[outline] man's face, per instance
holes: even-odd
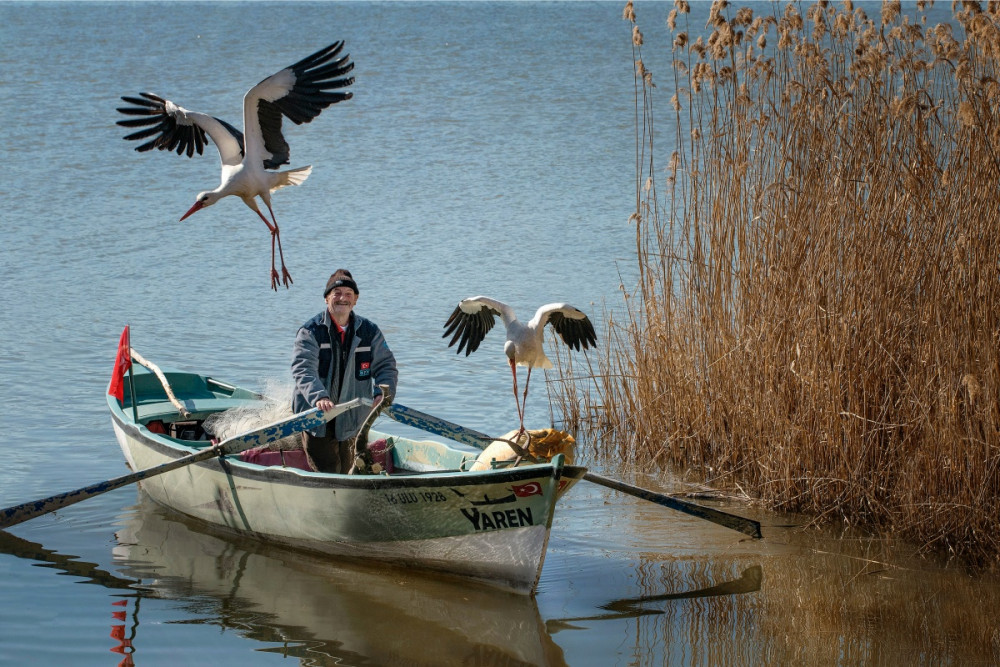
[[[347,317],[357,302],[358,296],[351,288],[340,286],[333,289],[326,297],[326,302],[330,311],[336,319]]]

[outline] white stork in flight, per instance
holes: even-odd
[[[484,296],[463,299],[451,314],[444,326],[446,330],[442,337],[453,335],[448,347],[458,342],[457,354],[464,349],[466,356],[477,349],[488,332],[494,327],[497,314],[501,317],[507,330],[504,348],[512,374],[514,395],[520,421],[519,433],[524,431],[525,402],[532,368],[552,369],[553,365],[544,352],[544,326],[550,323],[564,343],[574,350],[587,349],[597,343],[595,330],[590,320],[581,310],[564,303],[552,303],[539,307],[533,318],[526,324],[519,321],[511,307],[500,301]],[[520,403],[518,397],[516,369],[517,365],[529,367]]]
[[[222,165],[220,186],[213,190],[199,193],[193,206],[182,216],[181,220],[227,196],[236,195],[265,222],[271,234],[272,257],[271,286],[276,291],[279,280],[287,287],[293,282],[284,262],[279,230],[271,205],[271,193],[279,188],[303,183],[312,171],[310,166],[281,171],[270,171],[289,163],[290,149],[281,132],[282,115],[296,124],[309,123],[329,106],[352,97],[352,93],[343,91],[355,81],[346,75],[355,67],[347,55],[339,55],[344,45],[341,40],[264,79],[245,94],[243,106],[244,134],[228,123],[206,114],[187,110],[152,93],[140,93],[140,97],[122,96],[123,100],[135,106],[117,108],[120,113],[139,117],[118,121],[119,125],[130,128],[145,128],[123,137],[127,140],[149,140],[134,149],[142,153],[154,149],[172,151],[192,157],[195,152],[202,155],[208,136],[219,150]],[[262,214],[256,202],[256,196],[264,202],[271,216],[270,221]],[[281,275],[275,268],[275,241],[281,260]]]

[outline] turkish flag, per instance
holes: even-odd
[[[526,497],[534,495],[542,495],[542,486],[537,482],[530,482],[525,484],[512,486],[512,490],[515,495],[519,497]]]
[[[108,391],[109,394],[114,395],[121,404],[124,398],[124,386],[123,379],[124,375],[132,365],[130,350],[130,340],[129,327],[127,324],[121,335],[119,343],[115,365]]]

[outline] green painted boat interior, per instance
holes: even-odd
[[[137,423],[149,429],[151,422],[162,422],[165,432],[159,435],[189,447],[200,448],[211,443],[201,424],[211,414],[239,407],[250,407],[260,402],[265,397],[257,393],[193,373],[166,370],[162,371],[174,395],[189,413],[186,417],[170,401],[158,377],[153,372],[136,365],[133,375]],[[450,470],[467,470],[476,460],[478,453],[459,450],[442,442],[427,440],[414,440],[371,431],[371,439],[385,437],[390,447],[394,464],[402,472],[424,472]],[[127,419],[133,420],[132,396],[127,383],[121,410]],[[236,454],[227,458],[238,459],[240,455]],[[500,461],[496,467],[505,465]]]
[[[260,394],[192,373],[169,371],[163,373],[175,396],[190,414],[184,417],[170,401],[157,376],[151,372],[141,368],[134,373],[135,404],[137,411],[139,424],[145,425],[154,420],[170,423],[182,420],[202,420],[210,414],[236,407],[251,405],[263,398]],[[133,414],[131,392],[125,390],[122,411],[131,418]]]

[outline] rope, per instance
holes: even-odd
[[[183,417],[188,417],[191,413],[187,411],[174,394],[165,376],[158,366],[147,360],[133,348],[130,348],[130,354],[132,359],[150,370],[156,375],[164,389],[169,400],[178,410]]]

